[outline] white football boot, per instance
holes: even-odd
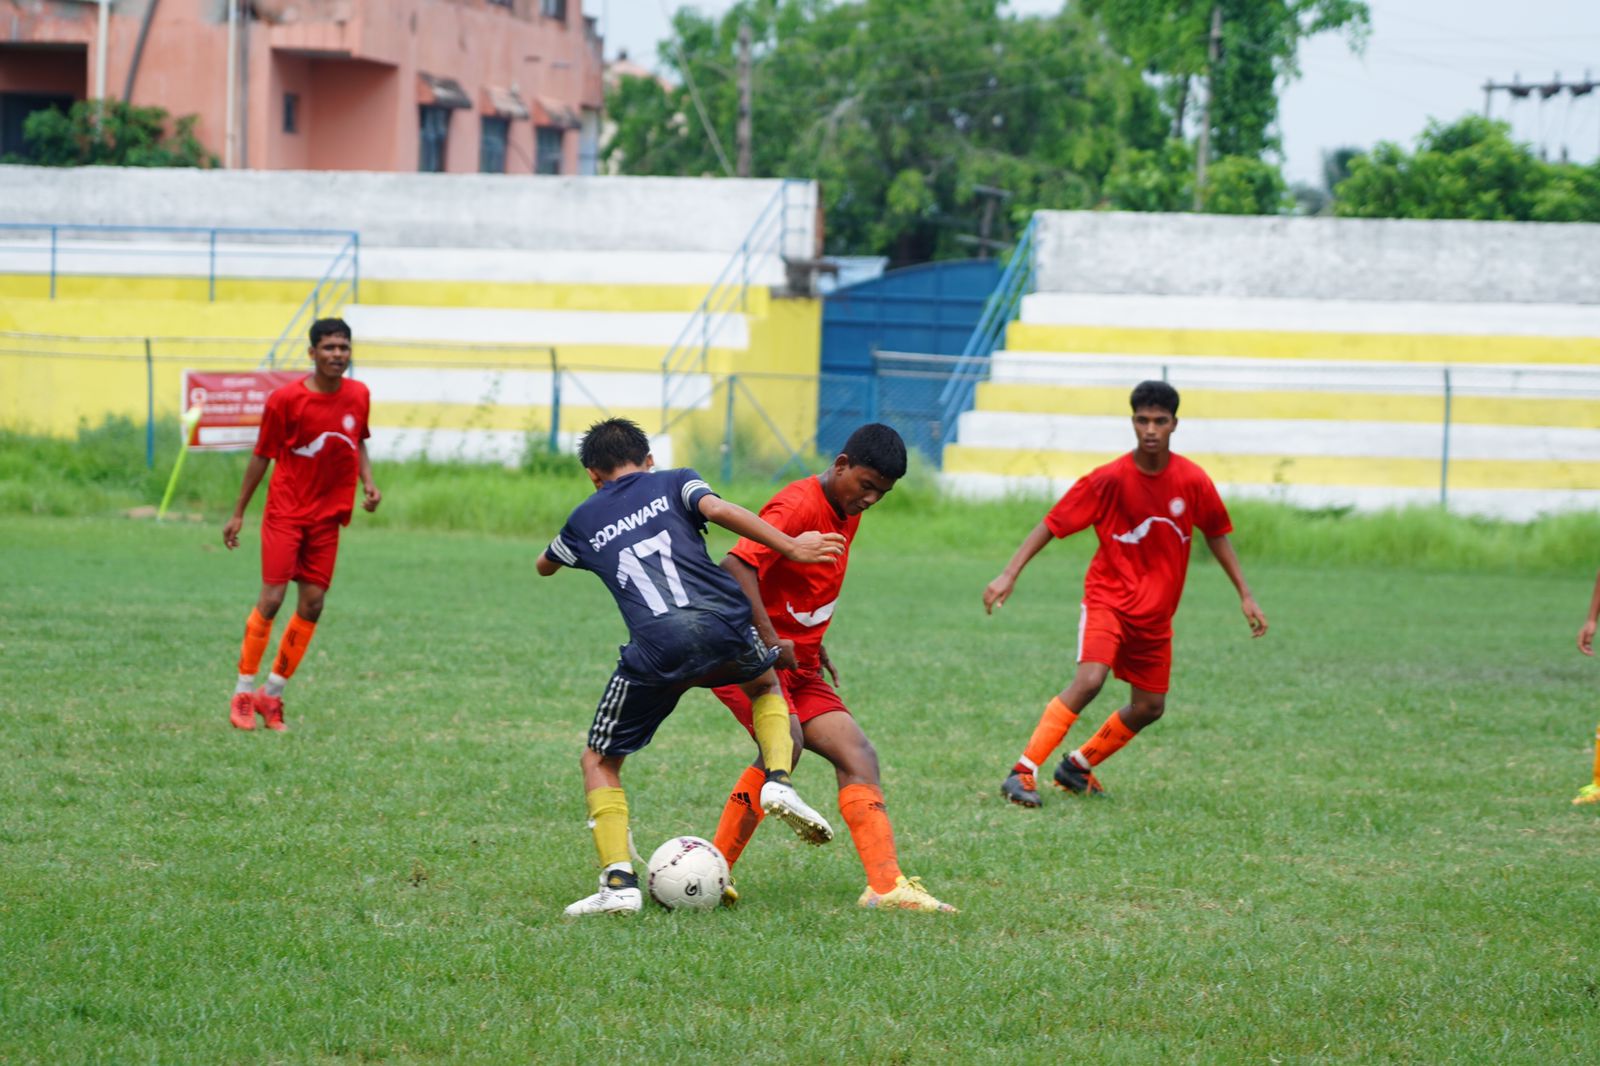
[[[768,814],[777,816],[787,824],[806,842],[813,845],[820,845],[832,840],[833,831],[826,819],[803,801],[791,784],[781,780],[769,779],[762,787],[760,798],[761,808]]]
[[[574,917],[601,914],[621,914],[636,913],[642,910],[642,894],[635,874],[613,869],[602,873],[599,882],[599,891],[567,906],[564,911],[565,916]]]

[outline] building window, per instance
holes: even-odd
[[[285,134],[294,134],[299,132],[298,116],[300,101],[298,94],[285,92],[283,98],[283,116],[282,129]]]
[[[505,173],[509,120],[503,117],[485,116],[481,119],[480,172],[501,174]]]
[[[25,161],[31,157],[24,135],[24,126],[29,116],[40,110],[54,109],[64,113],[68,112],[74,103],[73,97],[65,95],[26,93],[0,93],[0,158],[13,153]]]
[[[567,0],[541,0],[541,14],[546,17],[565,21],[567,14]]]
[[[443,172],[445,168],[447,137],[450,113],[448,108],[424,105],[420,109],[419,172]]]
[[[515,0],[488,0],[488,3],[492,6],[501,6],[510,9],[514,8],[515,4]]]
[[[557,175],[562,174],[563,146],[563,130],[552,127],[538,127],[536,131],[536,158],[535,173]]]

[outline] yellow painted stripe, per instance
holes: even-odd
[[[275,338],[294,315],[299,303],[237,302],[232,303],[178,300],[107,301],[88,299],[0,301],[0,330],[82,337],[109,337],[144,336],[168,338],[217,337]]]
[[[710,286],[703,284],[614,284],[363,279],[359,286],[360,303],[375,305],[612,311],[693,312],[700,304]],[[206,277],[133,277],[102,275],[58,275],[56,299],[207,301],[211,295]],[[298,306],[312,290],[316,277],[301,279],[217,279],[215,296],[218,302],[291,302]],[[49,299],[50,287],[48,274],[0,275],[0,299]],[[769,289],[754,285],[745,291],[743,313],[764,317],[770,306]],[[739,311],[736,295],[729,293],[721,306]]]
[[[1190,454],[1216,482],[1238,484],[1282,484],[1414,488],[1438,487],[1441,466],[1437,460],[1410,459]],[[1451,488],[1562,490],[1600,488],[1600,462],[1464,460],[1450,462],[1449,481]],[[949,445],[944,452],[945,473],[977,473],[1019,477],[1046,477],[1071,480],[1116,457],[1116,453],[1095,453],[1032,451]]]
[[[707,294],[708,285],[542,283],[403,280],[372,279],[361,282],[360,299],[361,304],[411,306],[586,310],[629,312],[692,312]],[[746,314],[766,315],[769,301],[766,287],[752,287],[746,291]]]
[[[1009,327],[1005,346],[1010,350],[1149,355],[1171,357],[1195,356],[1393,362],[1489,363],[1591,363],[1600,359],[1600,338],[1255,331],[1068,326],[1016,323]]]
[[[1443,421],[1443,397],[1334,392],[1298,392],[1183,389],[1180,415],[1184,418],[1229,419],[1287,419],[1431,423]],[[1119,387],[1076,387],[986,382],[979,385],[976,406],[981,411],[1107,416],[1128,414],[1128,389]],[[1459,396],[1452,398],[1451,420],[1465,424],[1600,428],[1600,401],[1557,399],[1529,399]]]
[[[551,410],[546,406],[510,405],[479,406],[460,404],[391,403],[374,402],[369,417],[372,426],[385,428],[471,430],[549,430]],[[608,417],[627,417],[647,427],[660,422],[660,407],[646,408],[621,407],[603,410],[594,406],[563,403],[560,413],[561,429],[580,430],[595,421]]]

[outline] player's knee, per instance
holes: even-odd
[[[324,606],[325,591],[319,588],[308,586],[301,589],[298,596],[296,608],[296,613],[309,622],[318,622]]]
[[[286,586],[263,586],[258,602],[258,610],[264,618],[273,619],[281,608],[285,598]]]
[[[845,752],[845,765],[839,768],[851,776],[864,782],[875,783],[879,780],[879,764],[874,745],[863,735],[857,742],[848,746]]]
[[[1132,704],[1132,709],[1140,727],[1146,726],[1155,722],[1163,716],[1165,708],[1165,697],[1161,695],[1136,698]]]

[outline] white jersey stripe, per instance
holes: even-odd
[[[1080,620],[1078,630],[1076,656],[1075,662],[1081,663],[1083,659],[1087,613],[1086,603],[1080,603]]]
[[[559,561],[569,566],[575,566],[577,562],[577,556],[557,537],[549,544],[549,553]]]

